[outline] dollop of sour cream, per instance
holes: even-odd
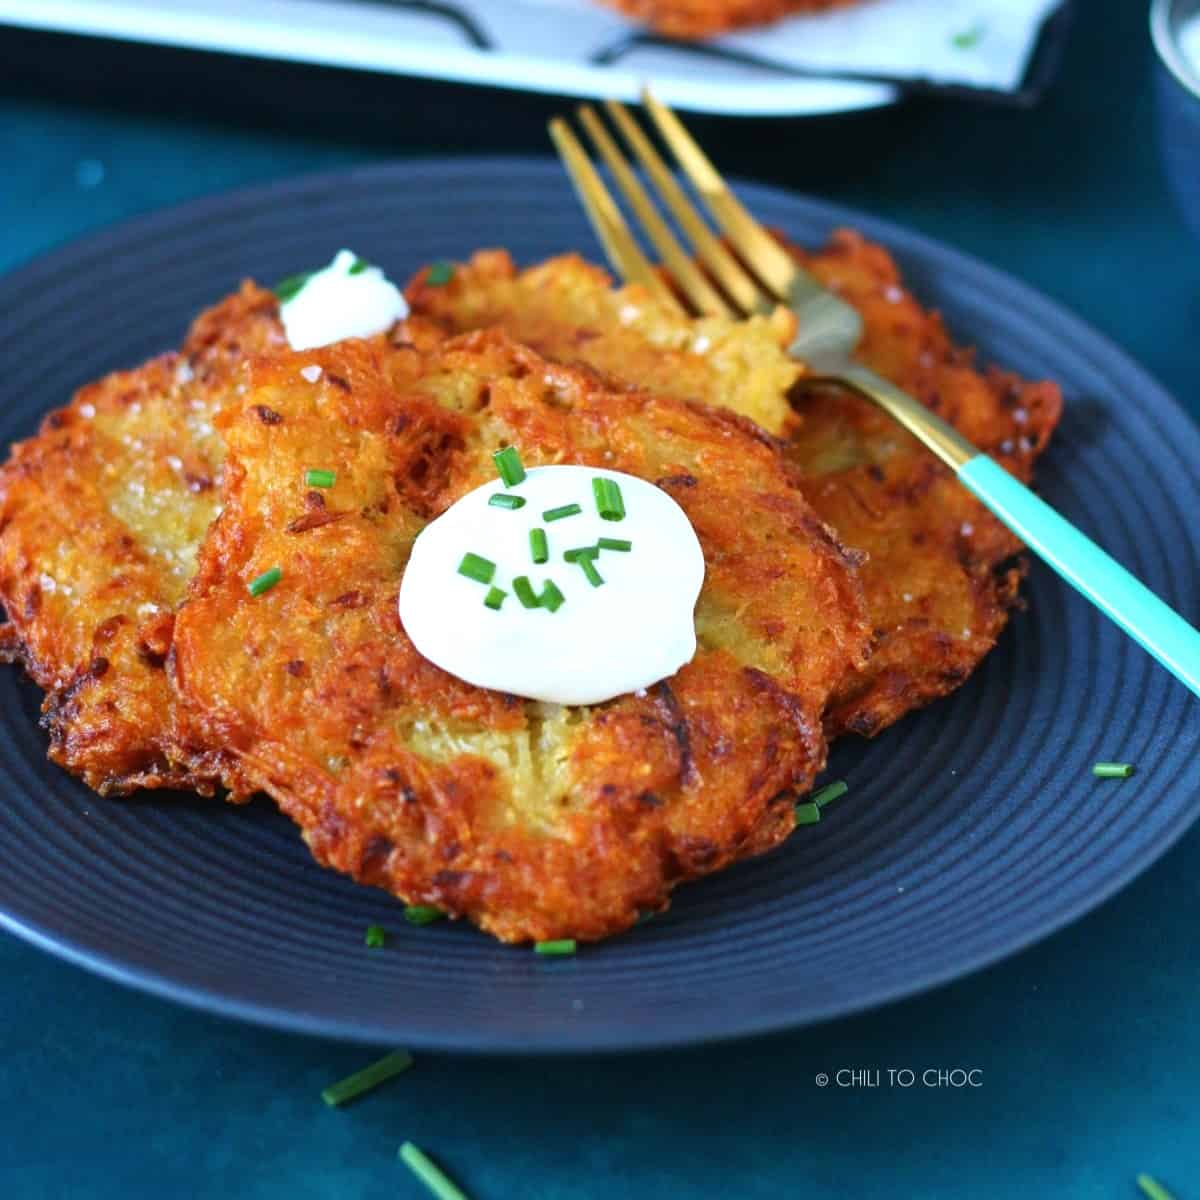
[[[378,267],[367,264],[350,251],[342,249],[328,266],[311,274],[297,292],[280,306],[280,314],[288,342],[293,350],[303,350],[326,345],[351,337],[365,338],[386,330],[397,320],[407,316],[409,310],[403,295]]]
[[[421,654],[450,673],[474,685],[552,703],[586,706],[647,687],[673,674],[696,654],[694,608],[705,573],[703,552],[688,517],[669,495],[644,480],[621,472],[577,466],[531,468],[520,483],[507,487],[499,478],[465,495],[423,530],[415,542],[401,582],[398,611],[405,630]],[[619,486],[626,516],[616,521],[601,518],[593,490],[595,478],[611,480]],[[560,590],[562,601],[557,609],[524,606],[513,583],[522,576],[539,597],[548,579]],[[597,545],[602,538],[630,543],[630,550],[602,549],[589,562],[603,582],[594,586],[581,564],[564,559],[565,552]],[[487,583],[459,572],[467,553],[495,566]],[[547,562],[533,562],[530,533],[540,528],[546,536]],[[489,502],[498,493],[525,501],[519,508],[497,507]],[[555,520],[544,519],[545,512],[577,504],[581,512]],[[485,604],[493,588],[505,592],[496,609]]]

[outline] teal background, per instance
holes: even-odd
[[[1141,879],[1093,915],[1009,962],[918,999],[795,1034],[688,1052],[594,1059],[508,1060],[421,1056],[410,1073],[345,1112],[324,1109],[319,1088],[371,1059],[372,1051],[221,1022],[105,983],[0,934],[0,1189],[23,1200],[65,1197],[405,1198],[423,1194],[394,1156],[406,1137],[442,1160],[476,1199],[632,1197],[1134,1197],[1133,1174],[1151,1171],[1184,1200],[1200,1196],[1200,1139],[1195,1135],[1200,996],[1200,831],[1193,832]],[[1200,251],[1171,206],[1156,154],[1144,5],[1126,0],[1092,0],[1081,8],[1058,83],[1034,112],[928,100],[857,117],[744,125],[710,118],[695,127],[726,169],[872,210],[989,260],[1060,300],[1127,348],[1200,416]],[[427,84],[340,79],[331,73],[227,68],[204,60],[0,32],[0,268],[12,266],[76,234],[195,195],[289,174],[416,154],[541,150],[551,101]],[[979,1068],[983,1086],[968,1090],[888,1087],[888,1068]],[[879,1087],[817,1087],[814,1076],[846,1068],[880,1073]]]

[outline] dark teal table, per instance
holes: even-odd
[[[1102,910],[1013,961],[916,1000],[793,1035],[689,1053],[594,1060],[512,1061],[423,1057],[409,1074],[348,1111],[325,1110],[318,1089],[371,1057],[367,1051],[228,1024],[114,987],[0,935],[0,1189],[15,1200],[54,1198],[403,1198],[422,1194],[394,1155],[404,1137],[440,1156],[478,1200],[507,1198],[876,1197],[1134,1197],[1133,1174],[1149,1170],[1184,1200],[1200,1196],[1200,1140],[1195,1126],[1200,1040],[1200,830]],[[854,118],[747,126],[711,120],[699,129],[729,169],[864,207],[916,227],[1002,266],[1064,302],[1120,342],[1200,414],[1200,253],[1170,207],[1154,150],[1148,81],[1151,62],[1140,3],[1086,2],[1058,85],[1034,113],[928,102]],[[0,268],[19,262],[77,233],[203,192],[293,173],[411,153],[541,149],[548,102],[430,85],[388,85],[386,105],[364,102],[361,85],[321,77],[319,111],[291,115],[289,72],[257,71],[258,91],[207,96],[192,59],[156,65],[143,56],[119,66],[96,50],[0,33]],[[888,1086],[888,1069],[978,1069],[977,1089]],[[879,1072],[880,1086],[817,1087],[816,1074],[844,1069]]]

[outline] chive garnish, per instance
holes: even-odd
[[[253,597],[257,597],[272,589],[282,579],[282,570],[277,565],[264,572],[249,583],[248,588],[249,594]]]
[[[592,480],[594,497],[599,515],[602,519],[612,521],[620,521],[626,516],[619,485],[614,480],[598,477]]]
[[[416,1146],[410,1142],[405,1142],[401,1145],[398,1155],[414,1174],[438,1200],[468,1200],[467,1196]]]
[[[848,786],[845,782],[839,780],[821,788],[810,797],[811,801],[820,809],[826,806],[848,792]]]
[[[317,271],[311,270],[292,275],[277,283],[272,290],[281,304],[286,303],[295,297]]]
[[[599,556],[599,546],[585,546],[571,549],[564,552],[563,556],[564,560],[570,563],[574,563],[583,560],[593,560]]]
[[[493,610],[498,610],[500,609],[507,594],[504,590],[492,585],[486,595],[484,601],[485,606]]]
[[[509,510],[517,510],[524,506],[526,502],[525,498],[505,493],[497,493],[489,497],[489,506],[497,507]]]
[[[597,587],[603,585],[605,581],[596,568],[593,561],[593,556],[581,556],[576,560],[576,564],[582,569],[585,576],[593,587]]]
[[[1096,762],[1092,768],[1092,774],[1099,778],[1129,778],[1134,772],[1134,766],[1128,763],[1106,762]]]
[[[539,600],[539,605],[551,612],[556,612],[565,602],[565,598],[561,592],[551,580],[547,580],[543,587]]]
[[[354,262],[349,269],[348,274],[352,276],[360,274],[367,270],[370,265],[367,260],[359,257]]]
[[[986,32],[986,27],[981,23],[977,23],[971,27],[956,33],[950,37],[951,44],[958,49],[971,49],[981,42]]]
[[[544,521],[549,522],[556,521],[582,513],[582,507],[576,503],[572,503],[547,510],[543,512],[542,517]]]
[[[412,1064],[412,1056],[405,1050],[399,1049],[361,1070],[323,1089],[321,1094],[324,1101],[330,1107],[340,1106],[371,1090],[409,1068]]]
[[[427,285],[440,286],[447,284],[452,278],[455,272],[455,265],[445,260],[439,260],[430,266],[426,278]]]
[[[547,538],[545,532],[540,528],[532,528],[529,533],[529,539],[532,561],[536,564],[543,564],[548,561],[549,554]]]
[[[383,948],[386,943],[386,932],[382,926],[373,924],[367,927],[365,934],[365,943],[368,948]]]
[[[535,953],[545,956],[568,956],[576,953],[577,945],[575,939],[559,939],[536,942],[534,948]]]
[[[500,476],[506,487],[513,487],[519,485],[527,477],[518,452],[515,447],[509,446],[494,453],[493,460]]]
[[[406,905],[404,911],[405,918],[411,924],[418,926],[428,925],[441,919],[446,915],[442,910],[432,905]]]
[[[631,551],[632,545],[631,541],[624,539],[618,539],[603,537],[598,539],[598,548],[602,550],[608,550],[626,552]]]
[[[305,486],[319,488],[331,488],[336,483],[336,472],[330,470],[310,469],[305,472],[304,479]]]
[[[539,607],[539,601],[537,595],[534,591],[529,579],[525,576],[517,576],[512,581],[512,588],[522,606],[528,609]]]
[[[1137,1186],[1149,1200],[1174,1200],[1172,1194],[1152,1177],[1143,1173],[1136,1177]]]
[[[821,810],[817,803],[811,801],[795,805],[795,826],[803,826],[818,823],[821,818]]]
[[[458,573],[477,582],[484,584],[490,584],[494,576],[496,568],[493,562],[468,551],[464,556],[458,568]]]

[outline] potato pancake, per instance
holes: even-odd
[[[1022,568],[1013,560],[1021,545],[933,456],[885,414],[847,390],[817,394],[793,388],[792,403],[799,419],[787,418],[776,334],[784,327],[765,322],[758,335],[738,341],[736,322],[695,321],[664,313],[641,288],[612,289],[608,275],[568,255],[518,273],[504,252],[485,252],[458,267],[449,282],[434,287],[421,272],[408,289],[410,305],[456,332],[496,325],[557,361],[587,364],[614,380],[637,387],[645,375],[673,394],[725,405],[785,436],[787,456],[801,469],[806,498],[845,544],[867,552],[862,574],[873,631],[873,654],[865,667],[852,670],[836,689],[826,719],[831,735],[851,730],[868,736],[961,684],[994,644],[1015,601]],[[938,315],[925,311],[904,288],[895,264],[885,249],[843,230],[817,255],[789,247],[822,281],[861,311],[866,326],[858,358],[914,394],[1025,482],[1055,427],[1061,406],[1058,388],[1052,383],[1028,383],[994,368],[983,374],[973,366],[971,353],[953,345]],[[658,374],[658,347],[666,341],[677,357]]]
[[[711,36],[737,28],[770,23],[798,13],[823,11],[855,2],[855,0],[603,0],[609,5],[646,24],[657,32],[666,36],[689,39]]]
[[[465,916],[505,941],[604,937],[665,906],[674,885],[776,845],[794,827],[793,803],[825,761],[821,718],[831,691],[863,657],[870,636],[854,561],[807,505],[775,443],[744,418],[683,400],[603,386],[594,373],[552,363],[494,330],[435,344],[345,342],[318,350],[262,357],[248,364],[246,390],[216,417],[228,452],[222,511],[201,550],[198,575],[174,625],[173,671],[197,741],[223,751],[225,781],[238,793],[266,790],[300,826],[317,860],[404,898]],[[527,466],[570,463],[622,470],[658,484],[687,512],[705,552],[706,579],[695,611],[699,652],[678,674],[644,691],[587,708],[538,703],[470,686],[419,656],[400,625],[396,596],[410,547],[420,530],[463,494],[495,476],[491,453],[516,444]],[[309,492],[303,476],[313,466],[338,472],[332,489]],[[274,567],[281,581],[257,598],[247,584]]]

